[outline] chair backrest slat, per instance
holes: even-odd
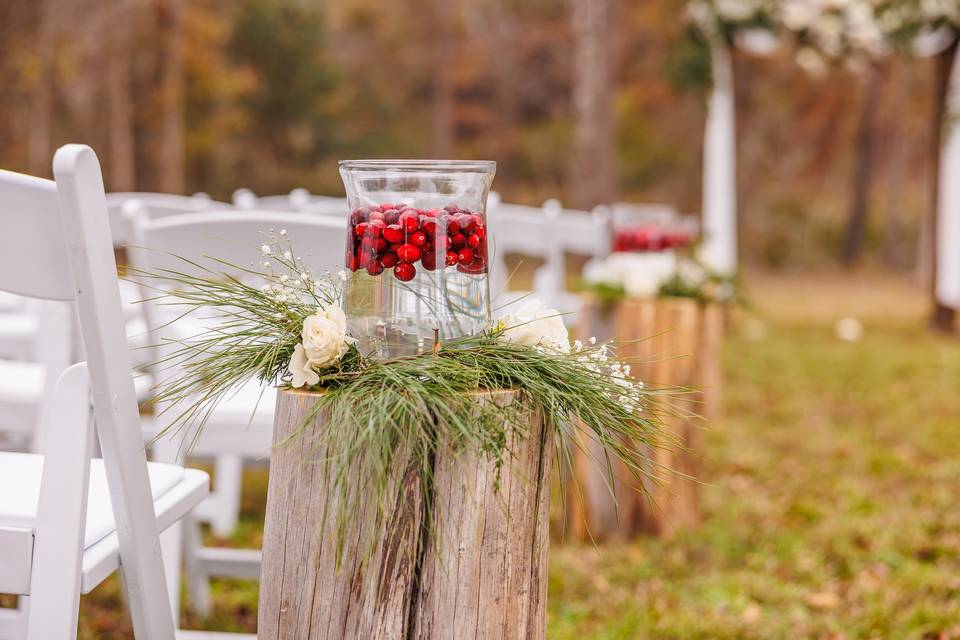
[[[343,268],[346,237],[346,219],[308,214],[259,211],[197,213],[156,219],[140,217],[135,229],[135,246],[129,249],[130,263],[135,267],[154,271],[165,269],[189,273],[190,267],[181,258],[198,262],[214,270],[229,271],[225,265],[212,263],[211,258],[246,268],[260,259],[259,247],[267,241],[270,230],[279,231],[285,229],[295,251],[315,273],[330,272],[335,273]]]
[[[52,181],[7,171],[0,170],[0,249],[0,291],[36,298],[64,301],[74,300],[75,294],[69,275],[69,264],[64,251],[65,243],[64,231],[61,223],[56,184]]]

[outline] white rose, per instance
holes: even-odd
[[[308,359],[302,344],[297,344],[290,362],[288,366],[288,370],[292,375],[291,387],[298,388],[307,385],[313,385],[319,383],[319,375],[314,371],[312,366]]]
[[[347,351],[354,339],[346,335],[346,319],[342,310],[338,306],[331,305],[325,308],[318,309],[316,314],[307,317],[304,321],[301,337],[306,358],[314,368],[321,368],[331,365],[342,357]]]
[[[529,301],[515,313],[504,316],[501,321],[505,329],[503,336],[506,341],[522,345],[540,347],[548,350],[569,353],[570,347],[568,331],[558,310],[546,309],[539,299],[534,299]]]

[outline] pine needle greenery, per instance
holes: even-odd
[[[653,396],[665,393],[629,379],[629,369],[614,360],[609,344],[576,344],[568,351],[520,345],[504,339],[511,328],[500,324],[481,334],[434,344],[425,354],[384,360],[371,359],[352,346],[335,365],[319,371],[320,381],[308,389],[313,406],[292,438],[307,438],[325,467],[338,542],[342,545],[348,527],[367,532],[383,531],[397,506],[397,478],[414,468],[428,489],[437,450],[478,455],[500,469],[511,465],[509,442],[529,435],[531,413],[537,413],[548,423],[561,467],[571,465],[573,449],[582,445],[573,420],[611,456],[618,457],[638,480],[659,475],[649,453],[653,447],[671,446],[654,411]],[[132,279],[159,292],[147,303],[180,309],[176,317],[204,312],[218,321],[194,335],[165,341],[156,366],[173,372],[157,387],[155,401],[170,425],[161,436],[185,430],[191,446],[200,437],[205,420],[222,400],[251,379],[283,387],[289,385],[288,363],[299,341],[303,321],[320,306],[340,300],[340,277],[311,275],[275,237],[262,249],[269,257],[262,270],[216,262],[215,268],[189,261],[183,270],[133,271]],[[477,401],[481,393],[514,390],[507,401]],[[609,459],[594,461],[604,469],[612,486],[612,463]],[[266,282],[259,287],[249,283],[251,276]],[[375,534],[364,541],[372,545]]]

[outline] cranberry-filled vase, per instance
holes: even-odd
[[[481,332],[490,326],[488,228],[485,207],[497,164],[489,161],[361,160],[339,162],[349,207],[345,256],[346,280],[343,302],[349,330],[364,355],[382,359],[411,355],[431,349],[436,338],[445,341]]]

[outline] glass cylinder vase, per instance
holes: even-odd
[[[416,354],[432,348],[436,340],[444,341],[481,332],[490,325],[488,233],[486,202],[496,168],[496,162],[474,161],[354,160],[339,162],[350,211],[347,229],[345,264],[348,275],[343,296],[349,331],[363,355],[383,359]]]

